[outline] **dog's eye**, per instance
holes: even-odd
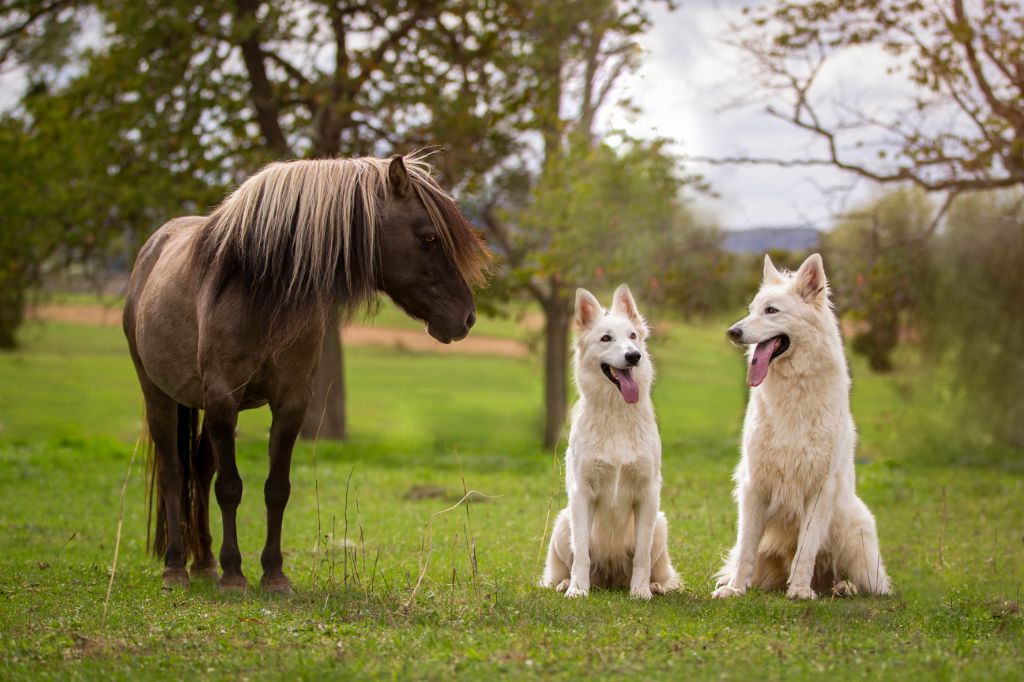
[[[632,340],[636,340],[637,338],[637,334],[634,332],[632,332],[630,336],[630,337]]]
[[[774,314],[780,312],[776,308],[772,306],[769,306],[765,308],[765,314]]]
[[[608,342],[612,341],[612,339],[611,335],[605,334],[606,335],[602,336],[600,340],[603,342]]]

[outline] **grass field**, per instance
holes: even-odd
[[[780,594],[755,594],[725,603],[710,601],[711,577],[735,533],[730,479],[745,396],[741,357],[725,343],[721,328],[676,325],[652,347],[660,373],[655,395],[665,445],[663,507],[669,519],[671,553],[686,590],[642,604],[610,591],[572,602],[534,586],[541,570],[539,552],[553,486],[562,505],[561,472],[553,472],[552,455],[535,447],[541,417],[539,364],[533,360],[425,355],[365,348],[346,351],[352,439],[346,443],[299,444],[294,460],[291,501],[285,521],[286,566],[298,593],[287,600],[253,590],[240,597],[197,583],[188,592],[160,592],[160,563],[145,554],[144,464],[139,454],[128,480],[119,560],[106,616],[104,610],[118,521],[119,498],[140,425],[142,405],[119,330],[50,324],[25,331],[26,349],[0,359],[0,678],[174,678],[256,679],[282,677],[480,678],[506,672],[517,677],[802,678],[828,673],[844,677],[1018,679],[1024,674],[1024,628],[1018,606],[1024,579],[1024,461],[1020,452],[995,451],[981,438],[952,438],[951,419],[910,357],[895,376],[879,378],[855,363],[854,411],[863,438],[858,460],[859,491],[878,517],[883,553],[896,586],[895,597],[790,603]],[[268,414],[263,410],[245,413],[239,425],[239,463],[246,485],[239,523],[245,571],[257,583],[264,528],[262,494]],[[490,495],[439,515],[463,497],[464,487]],[[514,321],[502,321],[498,333],[516,334]]]

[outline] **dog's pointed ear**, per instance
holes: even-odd
[[[766,253],[764,258],[763,277],[763,284],[774,284],[784,282],[784,277],[781,272],[777,269],[767,253]]]
[[[645,327],[645,321],[639,312],[635,301],[627,284],[623,283],[615,290],[611,309],[614,314],[619,314],[627,316],[636,326]]]
[[[809,302],[828,297],[828,287],[821,255],[816,253],[808,257],[800,267],[796,274],[796,289],[799,295]]]
[[[402,155],[396,155],[391,158],[388,168],[388,180],[392,193],[396,196],[402,198],[408,196],[411,191],[411,185],[407,170]]]
[[[584,288],[578,288],[576,292],[575,313],[575,323],[580,330],[585,330],[590,328],[594,323],[603,313],[603,309],[596,297]]]

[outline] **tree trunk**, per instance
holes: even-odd
[[[313,383],[312,395],[301,431],[300,436],[307,439],[321,438],[332,439],[344,439],[346,435],[345,387],[343,373],[343,357],[339,326],[336,318],[332,317],[325,329],[320,361]]]
[[[556,288],[551,298],[544,303],[545,325],[545,408],[544,447],[550,449],[557,446],[567,414],[568,337],[568,330],[571,312],[567,303]]]

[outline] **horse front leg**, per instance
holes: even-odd
[[[272,422],[269,445],[269,471],[264,488],[265,501],[267,512],[267,531],[266,542],[261,557],[261,563],[264,571],[260,586],[269,591],[291,595],[292,589],[290,582],[282,570],[281,533],[284,512],[290,496],[290,467],[293,447],[304,420],[307,400],[295,399],[284,405],[272,406]]]
[[[223,538],[219,557],[222,570],[220,587],[225,590],[245,590],[249,586],[241,568],[241,555],[238,544],[236,524],[236,512],[242,498],[243,484],[236,465],[235,448],[235,432],[239,406],[229,397],[231,393],[223,391],[214,393],[217,399],[211,400],[209,390],[206,406],[205,425],[216,460],[216,479],[214,485],[215,494],[222,514]]]

